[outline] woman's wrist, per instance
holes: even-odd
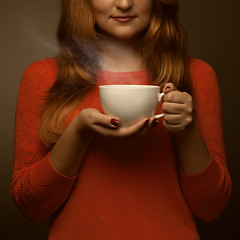
[[[84,118],[80,112],[76,117],[72,120],[71,125],[74,125],[72,126],[75,130],[75,131],[79,136],[80,137],[84,137],[88,136],[88,138],[91,137],[93,137],[94,134],[92,130],[90,129],[92,128],[89,128],[87,123],[85,123]]]
[[[71,177],[76,175],[85,157],[85,155],[91,143],[93,138],[93,134],[89,131],[89,133],[86,132],[86,128],[83,128],[79,121],[78,116],[76,116],[64,131],[62,135],[54,147],[49,154],[50,160],[55,169],[63,175]]]

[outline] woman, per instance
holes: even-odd
[[[221,104],[216,75],[209,65],[200,60],[186,57],[186,38],[183,30],[178,21],[178,1],[171,0],[62,0],[62,14],[58,32],[60,52],[58,57],[42,60],[30,65],[24,74],[19,92],[16,116],[15,145],[15,161],[11,192],[14,199],[24,215],[34,222],[39,222],[52,215],[49,239],[199,239],[194,220],[194,216],[206,221],[211,221],[218,217],[226,206],[231,193],[231,182],[226,165],[221,124]],[[163,120],[158,121],[155,117],[145,118],[128,127],[122,127],[120,121],[112,116],[103,115],[98,94],[98,86],[103,84],[150,84],[159,85],[165,94],[164,101],[161,107],[165,115]]]

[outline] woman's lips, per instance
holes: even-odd
[[[134,16],[116,16],[112,17],[114,20],[122,23],[126,23],[131,21],[136,17]]]

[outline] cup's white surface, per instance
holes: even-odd
[[[152,85],[100,85],[99,88],[99,94],[102,107],[105,114],[114,116],[120,120],[120,125],[125,126],[130,125],[144,117],[149,117],[154,115],[158,103],[163,95],[159,93],[161,87]]]

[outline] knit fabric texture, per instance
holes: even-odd
[[[56,240],[66,239],[103,240],[144,240],[149,239],[188,240],[199,239],[195,224],[194,216],[204,221],[211,221],[217,218],[223,211],[231,194],[231,182],[226,163],[222,129],[222,116],[220,92],[215,72],[208,64],[198,59],[190,58],[189,63],[193,91],[196,121],[209,151],[211,155],[211,159],[207,167],[199,173],[192,175],[185,174],[179,170],[173,148],[171,134],[163,127],[162,120],[142,138],[132,140],[114,139],[98,136],[94,139],[77,176],[69,177],[63,175],[56,171],[50,162],[48,152],[41,142],[38,131],[41,107],[48,90],[55,81],[57,72],[56,58],[49,58],[32,63],[26,70],[21,81],[17,103],[15,131],[15,156],[11,190],[12,197],[24,215],[33,222],[40,222],[49,217],[52,218],[49,235],[49,239]],[[83,108],[96,108],[102,112],[99,96],[98,86],[105,84],[152,84],[145,71],[131,72],[102,72],[98,75],[96,86],[89,92],[72,113],[69,119],[69,123]],[[156,112],[161,113],[161,105]]]

